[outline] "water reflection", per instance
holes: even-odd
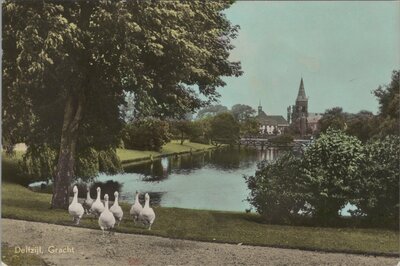
[[[131,166],[125,169],[125,173],[113,176],[102,175],[98,177],[98,181],[114,180],[122,184],[121,197],[125,200],[132,202],[136,190],[143,192],[149,192],[151,199],[163,206],[188,208],[243,211],[250,206],[245,200],[249,192],[242,176],[254,174],[259,160],[272,160],[280,154],[279,150],[268,149],[263,151],[252,149],[243,148],[239,149],[224,149],[184,155],[167,157],[147,163]]]
[[[125,168],[126,173],[141,174],[141,180],[147,182],[158,182],[168,178],[171,173],[188,175],[206,166],[214,169],[217,171],[230,171],[249,167],[255,163],[253,162],[264,160],[271,160],[277,156],[278,150],[271,151],[267,150],[263,152],[252,149],[243,149],[239,150],[233,149],[223,149],[219,150],[211,151],[191,154],[193,155],[184,155],[165,157],[159,160],[138,165],[133,165]]]

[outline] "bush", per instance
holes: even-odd
[[[251,192],[247,199],[251,205],[255,207],[257,212],[261,214],[267,221],[276,222],[288,222],[291,216],[296,215],[305,204],[304,197],[304,181],[302,176],[300,175],[301,159],[290,153],[286,153],[272,163],[265,161],[258,165],[258,169],[254,176],[245,176],[246,182]]]
[[[366,215],[367,219],[375,223],[382,223],[389,222],[397,224],[399,219],[399,184],[400,174],[399,170],[400,154],[400,137],[392,135],[379,140],[371,141],[367,143],[365,150],[366,155],[363,161],[361,178],[359,184],[356,186],[357,190],[357,200],[354,202],[359,209],[353,215]]]
[[[355,137],[347,135],[341,131],[329,129],[326,133],[322,135],[305,150],[303,161],[303,172],[305,177],[308,192],[307,201],[312,207],[308,208],[308,212],[319,219],[327,222],[339,216],[339,212],[345,205],[350,200],[354,197],[354,190],[360,175],[360,165],[364,155],[362,146],[360,141]]]
[[[162,146],[170,140],[169,135],[169,127],[167,122],[156,119],[150,118],[138,120],[130,124],[126,125],[122,138],[126,149],[147,150],[160,151]]]

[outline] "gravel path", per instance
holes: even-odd
[[[14,246],[42,247],[43,253],[39,255],[51,265],[113,265],[171,265],[396,265],[399,260],[395,258],[378,257],[332,253],[315,252],[274,248],[200,242],[184,240],[179,240],[150,236],[117,233],[103,237],[101,231],[89,229],[41,223],[7,219],[2,219],[2,241]],[[53,246],[57,248],[63,248],[68,253],[49,253],[54,250]]]

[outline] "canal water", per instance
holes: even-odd
[[[257,167],[257,163],[263,160],[274,160],[281,152],[276,149],[261,150],[251,149],[232,149],[226,148],[198,153],[177,156],[165,157],[152,163],[141,164],[126,168],[125,173],[112,176],[106,175],[101,175],[95,180],[101,182],[118,182],[121,187],[121,196],[123,200],[130,202],[134,200],[135,191],[149,192],[153,203],[161,206],[200,209],[206,209],[232,211],[243,211],[251,207],[246,200],[249,193],[243,175],[254,175]]]
[[[277,158],[283,151],[272,148],[261,151],[256,149],[237,149],[223,148],[225,149],[211,150],[197,153],[166,157],[150,162],[126,167],[124,173],[115,175],[100,174],[94,181],[92,185],[92,197],[95,196],[95,187],[100,186],[106,191],[112,196],[112,191],[119,190],[121,200],[132,203],[134,199],[136,190],[142,192],[141,201],[144,202],[144,193],[149,193],[151,198],[151,205],[157,205],[165,207],[172,207],[242,212],[251,207],[246,200],[249,191],[243,175],[254,175],[259,162],[264,160],[271,161]],[[347,211],[356,209],[354,205],[348,204],[341,211],[341,215],[347,216],[351,214]],[[42,182],[34,182],[30,187],[40,187]]]

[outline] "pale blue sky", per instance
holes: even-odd
[[[377,111],[378,106],[375,98],[370,92],[380,85],[389,83],[392,70],[400,68],[400,2],[340,2],[291,2],[237,1],[226,13],[229,20],[241,27],[238,38],[234,42],[236,47],[231,54],[231,60],[241,60],[244,75],[238,78],[226,78],[227,86],[218,90],[221,94],[220,103],[229,107],[236,103],[248,104],[256,108],[260,99],[267,114],[280,114],[286,116],[286,106],[294,104],[301,76],[303,76],[306,93],[309,98],[309,112],[322,112],[331,107],[342,106],[346,112],[356,112],[363,110]]]

